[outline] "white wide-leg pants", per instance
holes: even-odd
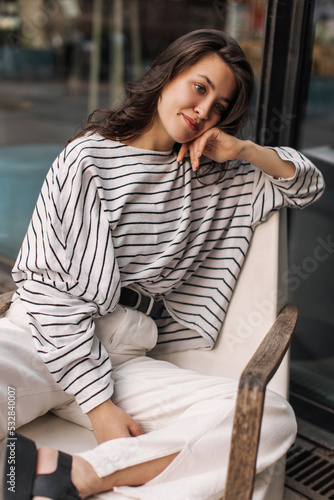
[[[112,400],[139,422],[144,432],[141,436],[111,440],[79,455],[90,463],[99,476],[103,477],[117,470],[178,452],[178,456],[159,476],[140,487],[120,487],[114,490],[117,497],[151,500],[195,500],[218,499],[222,494],[225,484],[237,385],[235,381],[225,378],[208,376],[180,368],[170,363],[146,357],[146,352],[154,347],[157,339],[156,323],[139,312],[119,307],[112,315],[96,321],[96,333],[109,353],[113,366],[112,376],[115,382],[115,390]],[[8,387],[14,387],[16,392],[17,426],[23,425],[50,410],[62,417],[90,428],[90,421],[81,411],[74,399],[59,388],[40,359],[28,330],[25,312],[20,302],[16,300],[0,323],[1,386],[0,391],[0,426],[1,438],[6,434]],[[293,411],[287,402],[276,394],[267,390],[257,466],[257,478],[253,499],[265,499],[274,474],[280,475],[281,468],[275,464],[286,452],[295,439],[296,425]]]

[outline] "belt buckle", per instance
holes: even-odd
[[[134,306],[128,308],[130,308],[136,310],[137,310],[140,305],[142,299],[142,295],[140,291],[138,289],[129,286],[130,289],[137,293],[138,297],[137,302]]]
[[[144,314],[148,316],[149,316],[151,312],[154,305],[154,298],[150,295],[143,294],[140,290],[134,287],[130,286],[127,288],[129,288],[136,292],[138,296],[138,297],[136,305],[132,307],[132,309],[137,310],[138,310],[142,302],[142,300],[143,296],[144,296],[149,299],[149,303],[147,308],[145,312],[144,311],[140,311]]]
[[[154,300],[152,296],[148,296],[150,300],[150,302],[148,306],[147,310],[144,314],[148,316],[149,316],[151,312],[155,301]]]

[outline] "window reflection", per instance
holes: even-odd
[[[101,106],[114,105],[122,96],[125,83],[134,78],[138,78],[148,67],[157,54],[176,38],[185,32],[204,27],[227,30],[239,40],[257,73],[260,66],[262,35],[265,11],[265,0],[65,0],[1,0],[0,5],[0,71],[2,96],[1,101],[2,134],[0,134],[0,146],[23,142],[65,142],[91,111]]]
[[[334,2],[327,0],[317,0],[315,5],[314,26],[314,45],[312,71],[302,143],[303,151],[323,172],[326,183],[325,193],[317,203],[302,211],[290,211],[289,216],[290,225],[289,268],[287,276],[293,301],[299,309],[299,317],[292,344],[291,383],[291,401],[298,415],[302,420],[315,425],[326,431],[333,433],[332,419],[334,407],[334,336],[334,312],[333,308],[334,288],[334,230],[334,90]]]
[[[331,0],[317,0],[315,4],[314,23],[314,42],[312,72],[311,76],[309,94],[302,146],[307,148],[311,147],[327,145],[334,146],[334,35],[334,2]]]

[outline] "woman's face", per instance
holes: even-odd
[[[163,90],[158,104],[157,113],[151,132],[153,132],[158,140],[161,150],[166,150],[171,148],[175,142],[182,143],[193,141],[207,130],[218,124],[232,101],[236,88],[235,77],[227,64],[217,55],[213,53],[203,57],[200,61],[187,69],[165,86]]]

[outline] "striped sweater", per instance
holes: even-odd
[[[188,160],[178,164],[174,151],[156,152],[139,149],[106,139],[96,134],[91,134],[72,141],[53,163],[44,183],[13,271],[20,298],[28,312],[30,328],[38,351],[54,378],[66,392],[74,394],[84,413],[89,411],[110,397],[113,391],[112,368],[106,351],[94,334],[94,319],[112,312],[119,300],[121,286],[136,283],[165,303],[166,313],[158,322],[159,333],[158,348],[168,350],[196,348],[212,349],[222,323],[255,227],[283,206],[305,207],[319,197],[323,187],[322,176],[312,164],[299,153],[289,148],[275,149],[282,159],[293,161],[296,167],[296,175],[290,179],[274,179],[249,164],[230,166],[222,180],[216,184],[203,183],[197,179]]]

